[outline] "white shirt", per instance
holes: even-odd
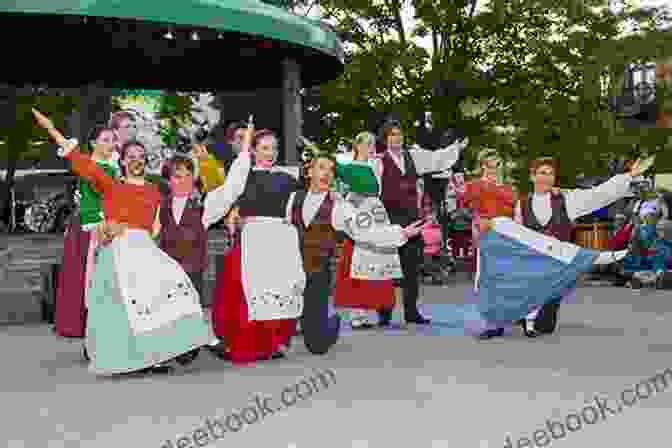
[[[182,198],[173,197],[172,208],[173,216],[177,225],[179,226],[187,202],[190,197],[180,197]]]
[[[569,219],[573,221],[582,216],[587,215],[595,211],[608,206],[619,199],[627,195],[630,189],[631,177],[629,174],[622,174],[613,177],[606,182],[591,189],[579,189],[563,191],[567,211]],[[545,226],[549,223],[552,216],[551,197],[551,192],[540,194],[534,193],[532,196],[532,210],[536,218],[540,225]],[[516,208],[516,220],[522,223],[522,215],[519,202]]]

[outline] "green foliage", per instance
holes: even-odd
[[[78,107],[79,97],[69,95],[65,92],[54,89],[42,89],[24,88],[19,90],[9,89],[8,97],[3,107],[13,113],[13,119],[0,120],[0,139],[6,141],[5,145],[0,146],[0,156],[13,164],[16,160],[25,159],[39,160],[45,151],[54,151],[53,146],[45,144],[41,145],[35,145],[30,143],[48,140],[47,132],[35,124],[30,108],[38,109],[52,120],[57,128],[64,129],[66,117]]]
[[[190,121],[194,107],[194,103],[197,101],[198,95],[192,94],[173,92],[164,92],[160,99],[157,117],[161,122],[159,132],[163,142],[166,146],[174,148],[177,144],[178,130],[188,125]]]
[[[332,145],[350,140],[358,131],[370,128],[373,116],[393,112],[407,125],[431,110],[435,128],[455,127],[463,129],[470,137],[471,147],[466,154],[467,169],[476,166],[477,155],[481,148],[493,148],[503,160],[517,162],[516,184],[522,191],[529,188],[527,169],[528,161],[539,156],[553,156],[561,161],[560,184],[573,187],[577,174],[604,174],[608,159],[619,156],[634,157],[638,152],[658,153],[658,168],[672,167],[672,158],[664,151],[666,140],[655,133],[625,129],[608,108],[609,96],[619,92],[626,63],[650,62],[670,53],[672,32],[661,32],[662,28],[672,22],[668,13],[661,9],[642,10],[627,5],[620,14],[609,11],[607,0],[590,0],[563,2],[552,0],[502,0],[483,2],[444,0],[400,0],[371,2],[367,0],[326,0],[320,2],[323,18],[334,26],[345,41],[350,60],[342,77],[307,94],[304,100],[319,117],[320,141]],[[453,80],[462,88],[451,95],[432,95],[432,88],[438,81]],[[401,19],[407,7],[415,11],[414,28]],[[431,40],[431,53],[418,44],[420,37]],[[625,25],[640,30],[625,37],[621,31]],[[475,99],[480,102],[480,107],[466,106]],[[512,132],[503,135],[500,128],[513,128]],[[491,78],[481,76],[484,69],[490,70]],[[413,140],[412,129],[405,129]]]

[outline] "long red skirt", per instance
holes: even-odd
[[[80,224],[78,214],[71,221],[64,240],[64,247],[62,267],[58,276],[58,281],[55,304],[55,330],[57,334],[64,337],[81,338],[85,337],[86,317],[85,296],[87,256],[89,251],[90,233],[83,230]]]
[[[342,255],[341,259],[337,267],[336,284],[334,295],[334,303],[335,307],[372,310],[386,310],[393,309],[396,301],[394,290],[393,280],[363,280],[351,278],[351,269],[353,249],[353,244],[351,240],[346,239],[343,246]]]
[[[248,316],[248,309],[242,284],[241,261],[241,252],[240,243],[236,243],[229,253],[224,257],[222,270],[218,274],[211,307],[213,328],[216,335],[226,343],[230,351],[231,361],[239,364],[248,363],[267,358],[278,351],[280,345],[287,344],[296,331],[296,319],[287,319],[264,321],[249,321]]]

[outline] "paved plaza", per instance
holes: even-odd
[[[11,326],[0,329],[0,348],[4,354],[2,390],[2,436],[8,448],[209,447],[345,448],[386,447],[469,448],[534,446],[535,431],[551,427],[554,435],[537,432],[538,446],[597,447],[667,446],[672,402],[672,371],[668,371],[667,385],[646,385],[650,378],[672,367],[672,295],[668,292],[634,292],[625,288],[581,287],[578,300],[562,308],[559,333],[536,341],[525,338],[517,328],[510,337],[486,342],[442,332],[440,324],[422,331],[414,327],[347,333],[326,357],[309,356],[299,338],[289,359],[264,363],[251,367],[233,367],[204,353],[194,364],[169,376],[134,376],[104,379],[90,375],[80,357],[80,344],[54,338],[48,325]],[[451,287],[423,287],[424,310],[440,320],[442,304],[459,302],[470,284],[463,282]],[[257,403],[266,396],[274,413],[262,412]],[[622,396],[630,405],[618,413],[618,400],[625,389],[633,389]],[[243,409],[254,404],[259,421],[254,424],[254,411]],[[312,396],[305,385],[295,388],[304,381],[313,385]],[[568,415],[583,412],[584,420]],[[514,445],[505,445],[509,434]],[[606,399],[601,410],[597,400]],[[240,416],[227,418],[234,411]]]

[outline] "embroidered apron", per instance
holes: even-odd
[[[351,277],[360,280],[389,280],[403,277],[400,261],[397,248],[381,248],[368,243],[356,242],[353,245],[353,251],[351,269]],[[352,225],[364,230],[374,230],[390,225],[390,219],[382,202],[377,197],[352,194],[347,198],[357,209]]]
[[[203,316],[198,294],[188,276],[176,261],[159,249],[146,230],[129,230],[122,236],[114,239],[112,243],[116,276],[123,300],[126,305],[130,327],[134,334],[150,332],[187,316]]]
[[[265,217],[255,217],[246,220],[241,232],[241,263],[242,283],[248,307],[248,318],[252,321],[260,321],[299,318],[303,310],[303,294],[306,284],[306,277],[299,248],[298,232],[295,227],[281,218]]]

